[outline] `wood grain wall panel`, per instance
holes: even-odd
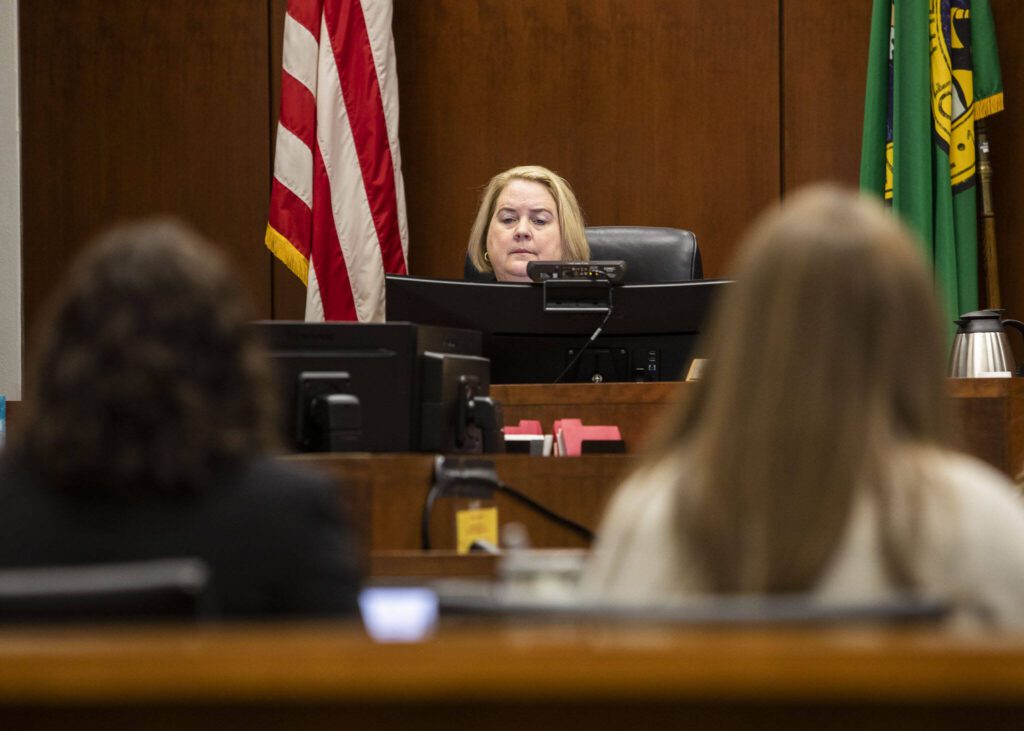
[[[481,188],[494,173],[517,164],[539,163],[559,171],[574,187],[589,223],[596,225],[637,224],[689,227],[698,235],[708,276],[723,275],[737,236],[752,216],[779,194],[778,4],[741,2],[702,3],[695,0],[518,0],[397,0],[394,25],[401,99],[400,132],[410,231],[410,268],[413,274],[461,278],[463,254]]]
[[[824,3],[819,0],[782,0],[782,138],[781,172],[785,191],[816,181],[828,180],[858,185],[867,58],[870,29],[871,2],[864,0]]]
[[[243,278],[259,315],[269,316],[269,264],[261,249],[269,174],[268,10],[266,2],[232,0],[140,2],[136,0],[64,0],[20,3],[20,56],[23,160],[24,292],[27,325],[30,329],[43,303],[85,240],[117,220],[160,214],[180,215],[222,246]]]
[[[1024,5],[1017,0],[990,0],[995,20],[1006,108],[987,119],[994,179],[993,190],[1003,305],[1009,316],[1019,319],[1024,318],[1024,136],[1020,133],[1024,125],[1024,43]],[[1010,338],[1019,355],[1024,356],[1024,349],[1016,335]]]
[[[401,140],[411,236],[411,271],[421,275],[459,277],[464,247],[480,188],[494,172],[525,161],[548,164],[570,179],[592,224],[677,225],[697,231],[709,276],[725,274],[738,235],[758,210],[784,190],[824,177],[854,183],[857,176],[870,3],[791,0],[766,3],[720,2],[712,12],[695,0],[396,0],[394,28],[401,96]],[[84,240],[115,219],[161,212],[179,212],[224,246],[242,274],[262,316],[302,317],[305,288],[262,250],[280,80],[280,46],[286,0],[139,3],[128,0],[68,0],[21,4],[25,309],[30,328],[46,296]],[[1002,284],[1009,312],[1024,315],[1024,257],[1017,244],[1024,221],[1024,188],[1015,179],[1024,166],[1024,143],[1016,133],[1024,90],[1024,52],[1013,40],[1024,34],[1024,8],[1015,0],[994,0],[1008,109],[991,120]]]

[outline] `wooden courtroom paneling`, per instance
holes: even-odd
[[[828,2],[817,0],[787,0],[781,3],[783,11],[781,84],[783,89],[782,110],[782,129],[783,147],[780,161],[784,192],[814,181],[829,180],[858,185],[864,94],[872,2],[867,0]]]
[[[516,416],[508,422],[537,417],[548,431],[551,416],[580,416],[588,423],[618,423],[631,425],[624,430],[630,455],[587,455],[578,458],[534,457],[523,455],[483,455],[494,462],[499,479],[560,514],[593,529],[597,527],[608,500],[621,478],[638,464],[642,442],[631,436],[655,424],[666,404],[683,396],[691,384],[561,384],[557,385],[495,386],[493,396],[507,403],[506,412]],[[290,458],[328,470],[339,479],[339,497],[354,524],[363,552],[414,551],[421,546],[421,516],[428,491],[433,482],[434,454],[331,454],[294,456]],[[1024,471],[1024,379],[952,379],[945,383],[953,418],[955,447],[986,461],[1016,480]],[[498,493],[493,503],[499,508],[500,523],[521,522],[528,527],[535,548],[585,547],[583,539]],[[433,548],[454,549],[453,510],[467,506],[467,499],[439,499],[435,505],[431,529]]]
[[[403,582],[410,579],[429,579],[463,577],[490,579],[497,578],[500,554],[480,553],[460,554],[453,550],[404,550],[402,551],[378,551],[370,554],[367,575],[375,583],[388,584],[390,579]]]
[[[676,382],[648,383],[554,384],[520,385],[493,385],[490,389],[491,396],[502,404],[505,424],[517,425],[523,419],[540,421],[544,433],[552,433],[553,421],[564,418],[578,418],[588,425],[618,425],[628,453],[643,452],[645,437],[659,425],[668,403],[678,400],[693,384]]]
[[[563,172],[575,187],[591,224],[677,224],[698,232],[709,276],[724,274],[737,236],[757,210],[784,190],[821,177],[854,183],[859,157],[869,2],[794,0],[759,3],[725,0],[712,6],[692,0],[396,0],[394,24],[401,98],[401,135],[410,224],[413,273],[460,277],[462,254],[480,187],[498,170],[523,161],[543,162]],[[304,300],[302,284],[262,251],[280,78],[280,46],[286,0],[139,3],[128,0],[71,0],[20,4],[25,304],[28,326],[83,240],[114,219],[162,211],[182,213],[229,250],[263,316],[301,317]],[[1024,314],[1024,258],[1017,243],[1024,223],[1024,188],[1015,181],[1024,166],[1024,138],[1016,134],[1024,90],[1024,49],[1012,40],[1024,35],[1024,8],[1015,0],[993,0],[1008,109],[990,120],[1003,292],[1010,314]]]
[[[1003,305],[1009,317],[1024,319],[1024,136],[1020,133],[1024,125],[1024,43],[1024,5],[1017,0],[991,0],[997,35],[1006,109],[987,119],[994,179],[993,190]],[[1016,335],[1009,335],[1011,342],[1020,358],[1024,358],[1024,348]]]
[[[505,424],[516,424],[521,419],[540,420],[544,430],[549,433],[556,418],[577,417],[589,424],[618,424],[630,455],[644,452],[647,438],[666,416],[668,406],[686,396],[696,383],[663,383],[496,385],[491,387],[491,395],[503,405]],[[948,379],[945,384],[950,414],[951,438],[954,447],[989,463],[1016,481],[1024,481],[1024,379]]]
[[[43,302],[85,240],[115,221],[157,214],[176,214],[186,219],[225,248],[262,316],[269,316],[269,260],[260,254],[269,178],[268,14],[266,1],[237,0],[138,2],[134,0],[63,0],[59,2],[25,2],[19,3],[23,181],[23,260],[26,327],[32,328]]]
[[[400,132],[410,231],[410,267],[413,274],[460,278],[466,242],[482,186],[497,172],[517,164],[539,163],[557,170],[573,185],[589,223],[677,226],[696,231],[708,276],[723,276],[737,236],[752,216],[779,194],[778,3],[730,1],[711,4],[691,0],[396,0],[394,25],[401,99]]]
[[[332,454],[295,456],[290,458],[330,472],[339,480],[339,498],[357,533],[357,541],[363,553],[385,551],[411,551],[421,548],[421,517],[427,494],[433,482],[434,454]],[[620,480],[636,461],[632,455],[591,455],[579,458],[545,458],[522,455],[488,455],[494,462],[500,480],[550,509],[591,529],[596,529],[608,499]],[[500,525],[517,521],[527,526],[532,547],[539,548],[579,548],[588,545],[581,537],[526,508],[502,494],[497,494],[492,504],[498,508]],[[454,510],[466,507],[469,501],[457,498],[443,498],[436,501],[431,522],[432,547],[440,549],[455,549]]]
[[[954,446],[991,464],[1024,486],[1024,379],[949,379],[946,384],[946,391],[950,398]]]

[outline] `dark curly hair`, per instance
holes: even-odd
[[[208,488],[227,470],[246,457],[276,449],[272,385],[264,352],[249,322],[251,316],[239,285],[219,253],[183,224],[167,219],[124,225],[101,236],[76,263],[45,317],[30,379],[22,435],[11,444],[12,455],[53,486],[75,492],[120,494],[197,492]]]

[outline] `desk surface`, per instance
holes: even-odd
[[[326,728],[342,719],[370,722],[379,727],[443,728],[445,723],[466,723],[472,713],[502,709],[500,716],[481,716],[482,727],[580,727],[553,712],[571,712],[598,728],[639,727],[695,714],[706,720],[753,721],[784,720],[794,726],[821,722],[832,714],[831,728],[850,722],[926,720],[936,728],[973,718],[975,725],[1024,713],[1024,637],[954,637],[936,630],[876,629],[701,630],[696,628],[597,626],[517,626],[470,623],[445,628],[432,640],[419,644],[377,645],[366,638],[357,626],[341,624],[91,630],[0,630],[0,721],[52,722],[93,718],[112,725],[159,714],[166,721],[187,721],[195,728],[212,727],[219,710],[229,709],[233,719],[287,722],[290,727]]]

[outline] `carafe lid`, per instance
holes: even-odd
[[[955,322],[958,327],[958,333],[968,333],[1001,332],[1003,328],[1001,319],[1004,309],[986,309],[962,314]]]

